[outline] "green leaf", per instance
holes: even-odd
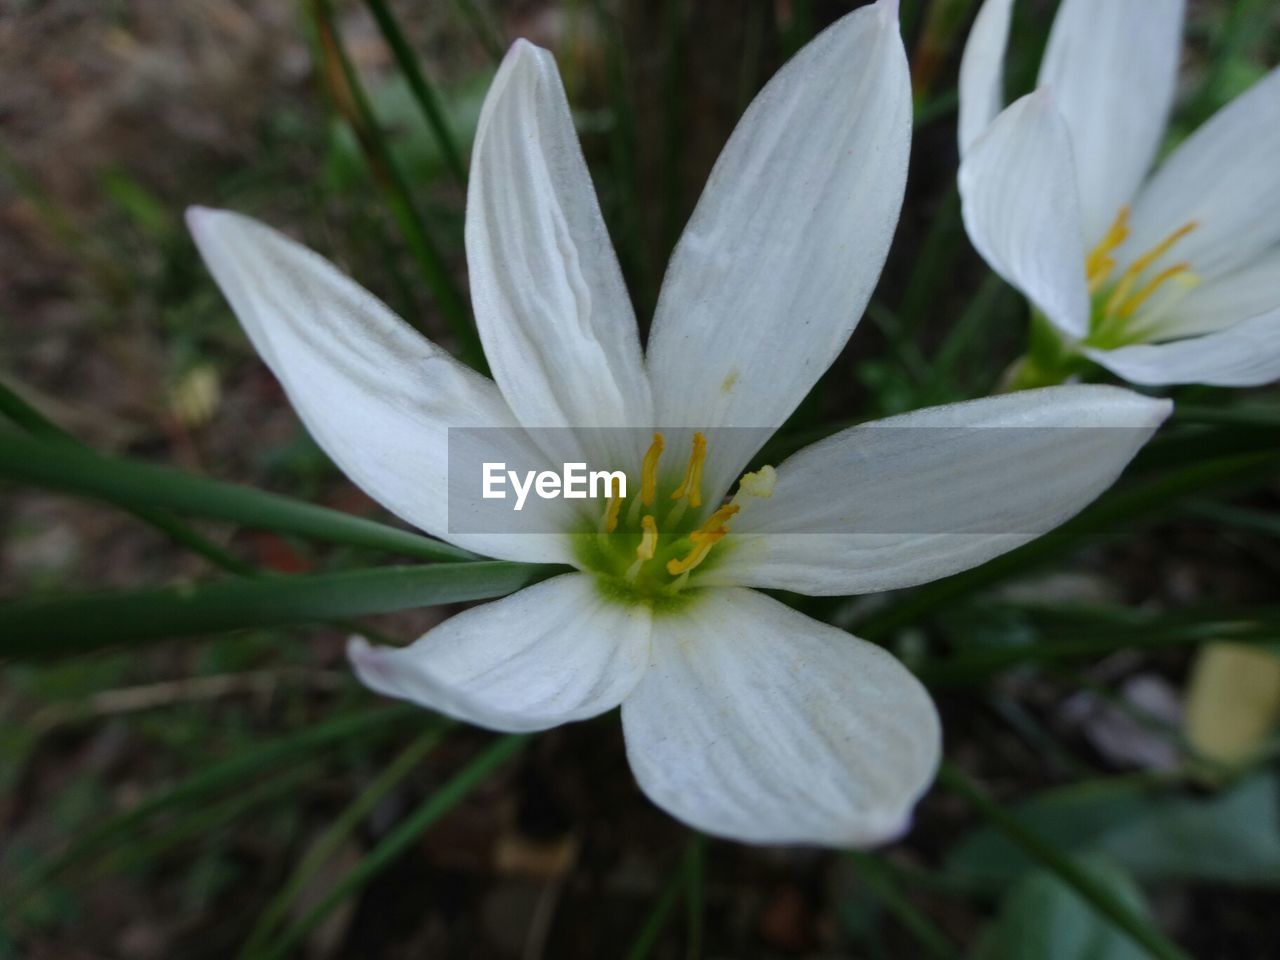
[[[58,491],[99,499],[131,509],[165,508],[184,514],[234,522],[249,527],[400,554],[421,560],[470,560],[474,555],[456,547],[367,519],[234,484],[204,478],[167,468],[102,455],[63,443],[46,442],[12,434],[0,434],[0,476]]]
[[[1003,899],[997,919],[986,930],[970,955],[973,960],[1144,960],[1149,955],[1101,917],[1073,890],[1048,871],[1037,870],[1020,880]],[[1140,890],[1123,870],[1104,859],[1097,857],[1078,860],[1079,868],[1137,915],[1148,917],[1149,913]]]
[[[1049,791],[1021,806],[1014,814],[1016,820],[1068,853],[1104,853],[1141,880],[1173,879],[1271,886],[1280,885],[1280,781],[1273,772],[1256,776],[1219,795],[1205,799],[1173,796],[1145,782],[1117,781],[1072,786]],[[946,859],[949,871],[987,889],[1000,888],[1032,867],[1032,860],[1000,831],[986,826],[959,843]]]
[[[299,862],[282,888],[263,909],[243,947],[244,955],[251,955],[259,948],[288,912],[308,883],[387,794],[402,782],[443,739],[449,727],[442,725],[427,732],[412,742],[352,801],[313,844],[304,858]]]
[[[165,811],[189,807],[198,808],[224,788],[239,787],[257,772],[285,767],[293,760],[311,763],[327,744],[369,737],[384,732],[390,725],[423,714],[415,708],[401,704],[337,716],[299,731],[261,743],[214,763],[172,786],[119,813],[101,818],[91,829],[70,839],[66,848],[55,856],[39,863],[28,872],[16,878],[5,877],[0,890],[0,903],[6,911],[17,910],[30,895],[74,865],[111,845],[151,818]]]
[[[958,956],[957,949],[929,917],[912,902],[899,888],[892,869],[881,856],[861,851],[846,851],[846,859],[852,864],[871,896],[899,921],[903,928],[921,948],[921,954],[945,960]]]
[[[1095,913],[1159,960],[1188,960],[1187,956],[1155,926],[1073,859],[1068,848],[1023,822],[990,797],[986,791],[971,781],[945,759],[938,772],[939,783],[963,798],[990,823],[991,828],[1033,862],[1046,869],[1083,899]]]
[[[466,187],[467,175],[461,155],[435,91],[422,71],[410,45],[385,0],[366,0],[366,4],[388,44],[436,140],[450,170],[459,184]]]
[[[457,805],[495,769],[524,747],[529,739],[527,735],[507,735],[498,739],[426,799],[423,804],[365,855],[342,880],[266,950],[252,955],[258,960],[287,956],[292,948],[337,905],[356,892],[390,865],[431,826]]]
[[[480,339],[461,292],[436,242],[416,207],[408,182],[395,160],[359,77],[351,61],[335,23],[331,0],[310,0],[309,7],[318,37],[324,77],[328,83],[337,109],[358,139],[375,183],[383,192],[385,201],[438,304],[459,342],[462,359],[484,373],[486,366]]]
[[[556,567],[494,561],[379,568],[321,574],[182,585],[142,591],[29,597],[0,604],[0,657],[59,656],[126,642],[138,642],[236,629],[312,622],[502,596],[545,577]]]

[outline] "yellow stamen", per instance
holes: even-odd
[[[610,498],[604,518],[603,526],[606,533],[613,533],[617,528],[622,501],[622,497],[620,492],[615,492]]]
[[[671,495],[671,500],[678,500],[687,496],[689,505],[695,508],[701,506],[700,485],[707,449],[707,442],[705,436],[700,432],[695,432],[692,441],[692,452],[683,478],[679,486]]]
[[[669,560],[666,566],[667,572],[674,577],[693,569],[703,562],[713,546],[726,536],[729,531],[725,525],[741,508],[735,504],[729,504],[721,507],[711,514],[699,529],[691,534],[689,538],[694,545],[692,550],[683,558]]]
[[[1116,261],[1108,255],[1125,242],[1130,233],[1129,222],[1130,209],[1128,205],[1124,205],[1120,209],[1115,220],[1102,239],[1086,259],[1086,271],[1090,292],[1095,292],[1115,266]]]
[[[728,530],[722,530],[712,534],[694,535],[695,547],[685,558],[669,560],[666,567],[668,573],[673,576],[678,576],[698,566],[706,557],[714,545],[727,534]]]
[[[1172,232],[1159,243],[1128,266],[1104,307],[1104,314],[1112,314],[1123,310],[1127,303],[1131,302],[1130,295],[1133,286],[1143,273],[1165,254],[1179,241],[1198,226],[1197,221],[1190,221]],[[1144,287],[1145,297],[1150,297],[1151,292]]]
[[[643,459],[642,468],[642,484],[640,501],[647,507],[652,506],[657,486],[657,472],[659,459],[664,449],[664,440],[661,433],[654,433],[652,442]]]
[[[642,519],[642,539],[636,550],[637,560],[641,562],[650,560],[654,557],[658,540],[658,532],[656,522],[652,515],[645,515]]]
[[[1194,276],[1191,272],[1191,266],[1189,262],[1181,262],[1170,267],[1155,276],[1129,298],[1120,309],[1120,316],[1127,318],[1135,314],[1142,305],[1146,301],[1167,281],[1182,274]]]

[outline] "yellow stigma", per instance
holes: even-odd
[[[771,498],[777,481],[776,469],[770,465],[765,465],[758,471],[745,473],[739,478],[737,490],[733,498],[732,503],[739,503],[746,497],[765,499]]]
[[[695,432],[692,441],[692,449],[690,459],[681,483],[671,495],[672,501],[687,497],[690,506],[697,509],[701,504],[700,487],[704,463],[707,455],[707,442],[703,433]]]
[[[1117,217],[1100,242],[1089,255],[1086,261],[1086,273],[1090,294],[1095,293],[1115,267],[1117,261],[1109,255],[1126,241],[1129,235],[1129,222],[1130,209],[1127,204],[1120,208]]]
[[[737,504],[728,504],[717,509],[703,524],[699,529],[689,536],[694,548],[683,558],[669,560],[666,566],[667,572],[673,576],[677,576],[693,569],[703,562],[713,547],[728,534],[727,522],[742,509]]]
[[[647,507],[652,506],[655,497],[657,486],[657,475],[658,463],[664,448],[664,440],[661,433],[655,433],[651,444],[643,458],[642,469],[641,503]],[[634,523],[634,516],[630,522]]]

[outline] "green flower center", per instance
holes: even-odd
[[[691,453],[679,482],[672,482],[659,471],[665,444],[663,435],[656,432],[641,465],[639,490],[635,491],[628,474],[628,498],[614,490],[594,530],[585,529],[575,534],[575,551],[582,567],[595,574],[603,593],[625,603],[645,603],[657,610],[680,606],[689,600],[688,590],[698,577],[721,562],[733,544],[725,543],[731,522],[740,511],[744,497],[768,497],[776,478],[772,466],[742,476],[733,500],[713,507],[702,500],[702,475],[707,456],[707,440],[700,431],[693,436]]]

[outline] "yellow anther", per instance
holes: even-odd
[[[617,529],[622,500],[621,492],[615,492],[610,498],[604,518],[603,526],[606,533],[612,533]]]
[[[1127,318],[1133,316],[1146,301],[1167,281],[1184,274],[1194,279],[1189,262],[1181,262],[1170,267],[1155,276],[1129,298],[1121,307],[1119,312],[1121,317]]]
[[[1120,209],[1115,220],[1099,243],[1089,255],[1086,261],[1086,271],[1090,292],[1095,292],[1115,267],[1116,262],[1109,254],[1124,243],[1130,232],[1129,223],[1130,207],[1124,204]]]
[[[677,576],[693,569],[705,560],[713,546],[728,534],[727,522],[742,509],[735,504],[729,504],[721,507],[711,514],[699,529],[689,536],[694,548],[683,559],[670,559],[665,567],[671,576]]]
[[[658,463],[664,448],[664,440],[661,433],[654,433],[652,442],[643,459],[642,468],[642,474],[641,503],[647,507],[652,506],[656,493]],[[630,522],[635,522],[633,517]]]
[[[710,515],[700,528],[691,535],[692,538],[716,532],[725,532],[724,527],[730,519],[740,511],[742,507],[731,503],[722,506]]]
[[[645,515],[642,519],[642,539],[636,550],[637,560],[641,562],[651,560],[654,556],[658,541],[658,532],[656,523],[653,516]]]
[[[1131,301],[1131,291],[1144,272],[1172,248],[1175,244],[1198,226],[1197,221],[1191,221],[1178,228],[1128,266],[1119,281],[1104,307],[1104,314],[1108,315],[1116,313],[1127,315],[1125,308]],[[1145,286],[1139,292],[1144,294],[1143,299],[1148,298],[1155,289],[1148,291]],[[1162,275],[1161,284],[1169,276]]]
[[[683,478],[679,486],[671,495],[671,500],[678,500],[687,496],[690,506],[696,508],[701,505],[700,486],[703,468],[706,459],[707,443],[705,436],[700,432],[695,432],[692,441],[692,449],[690,459]]]
[[[694,548],[685,558],[669,560],[666,566],[667,572],[673,576],[678,576],[696,567],[704,560],[714,545],[727,534],[728,530],[722,530],[715,533],[699,535],[694,535]]]

